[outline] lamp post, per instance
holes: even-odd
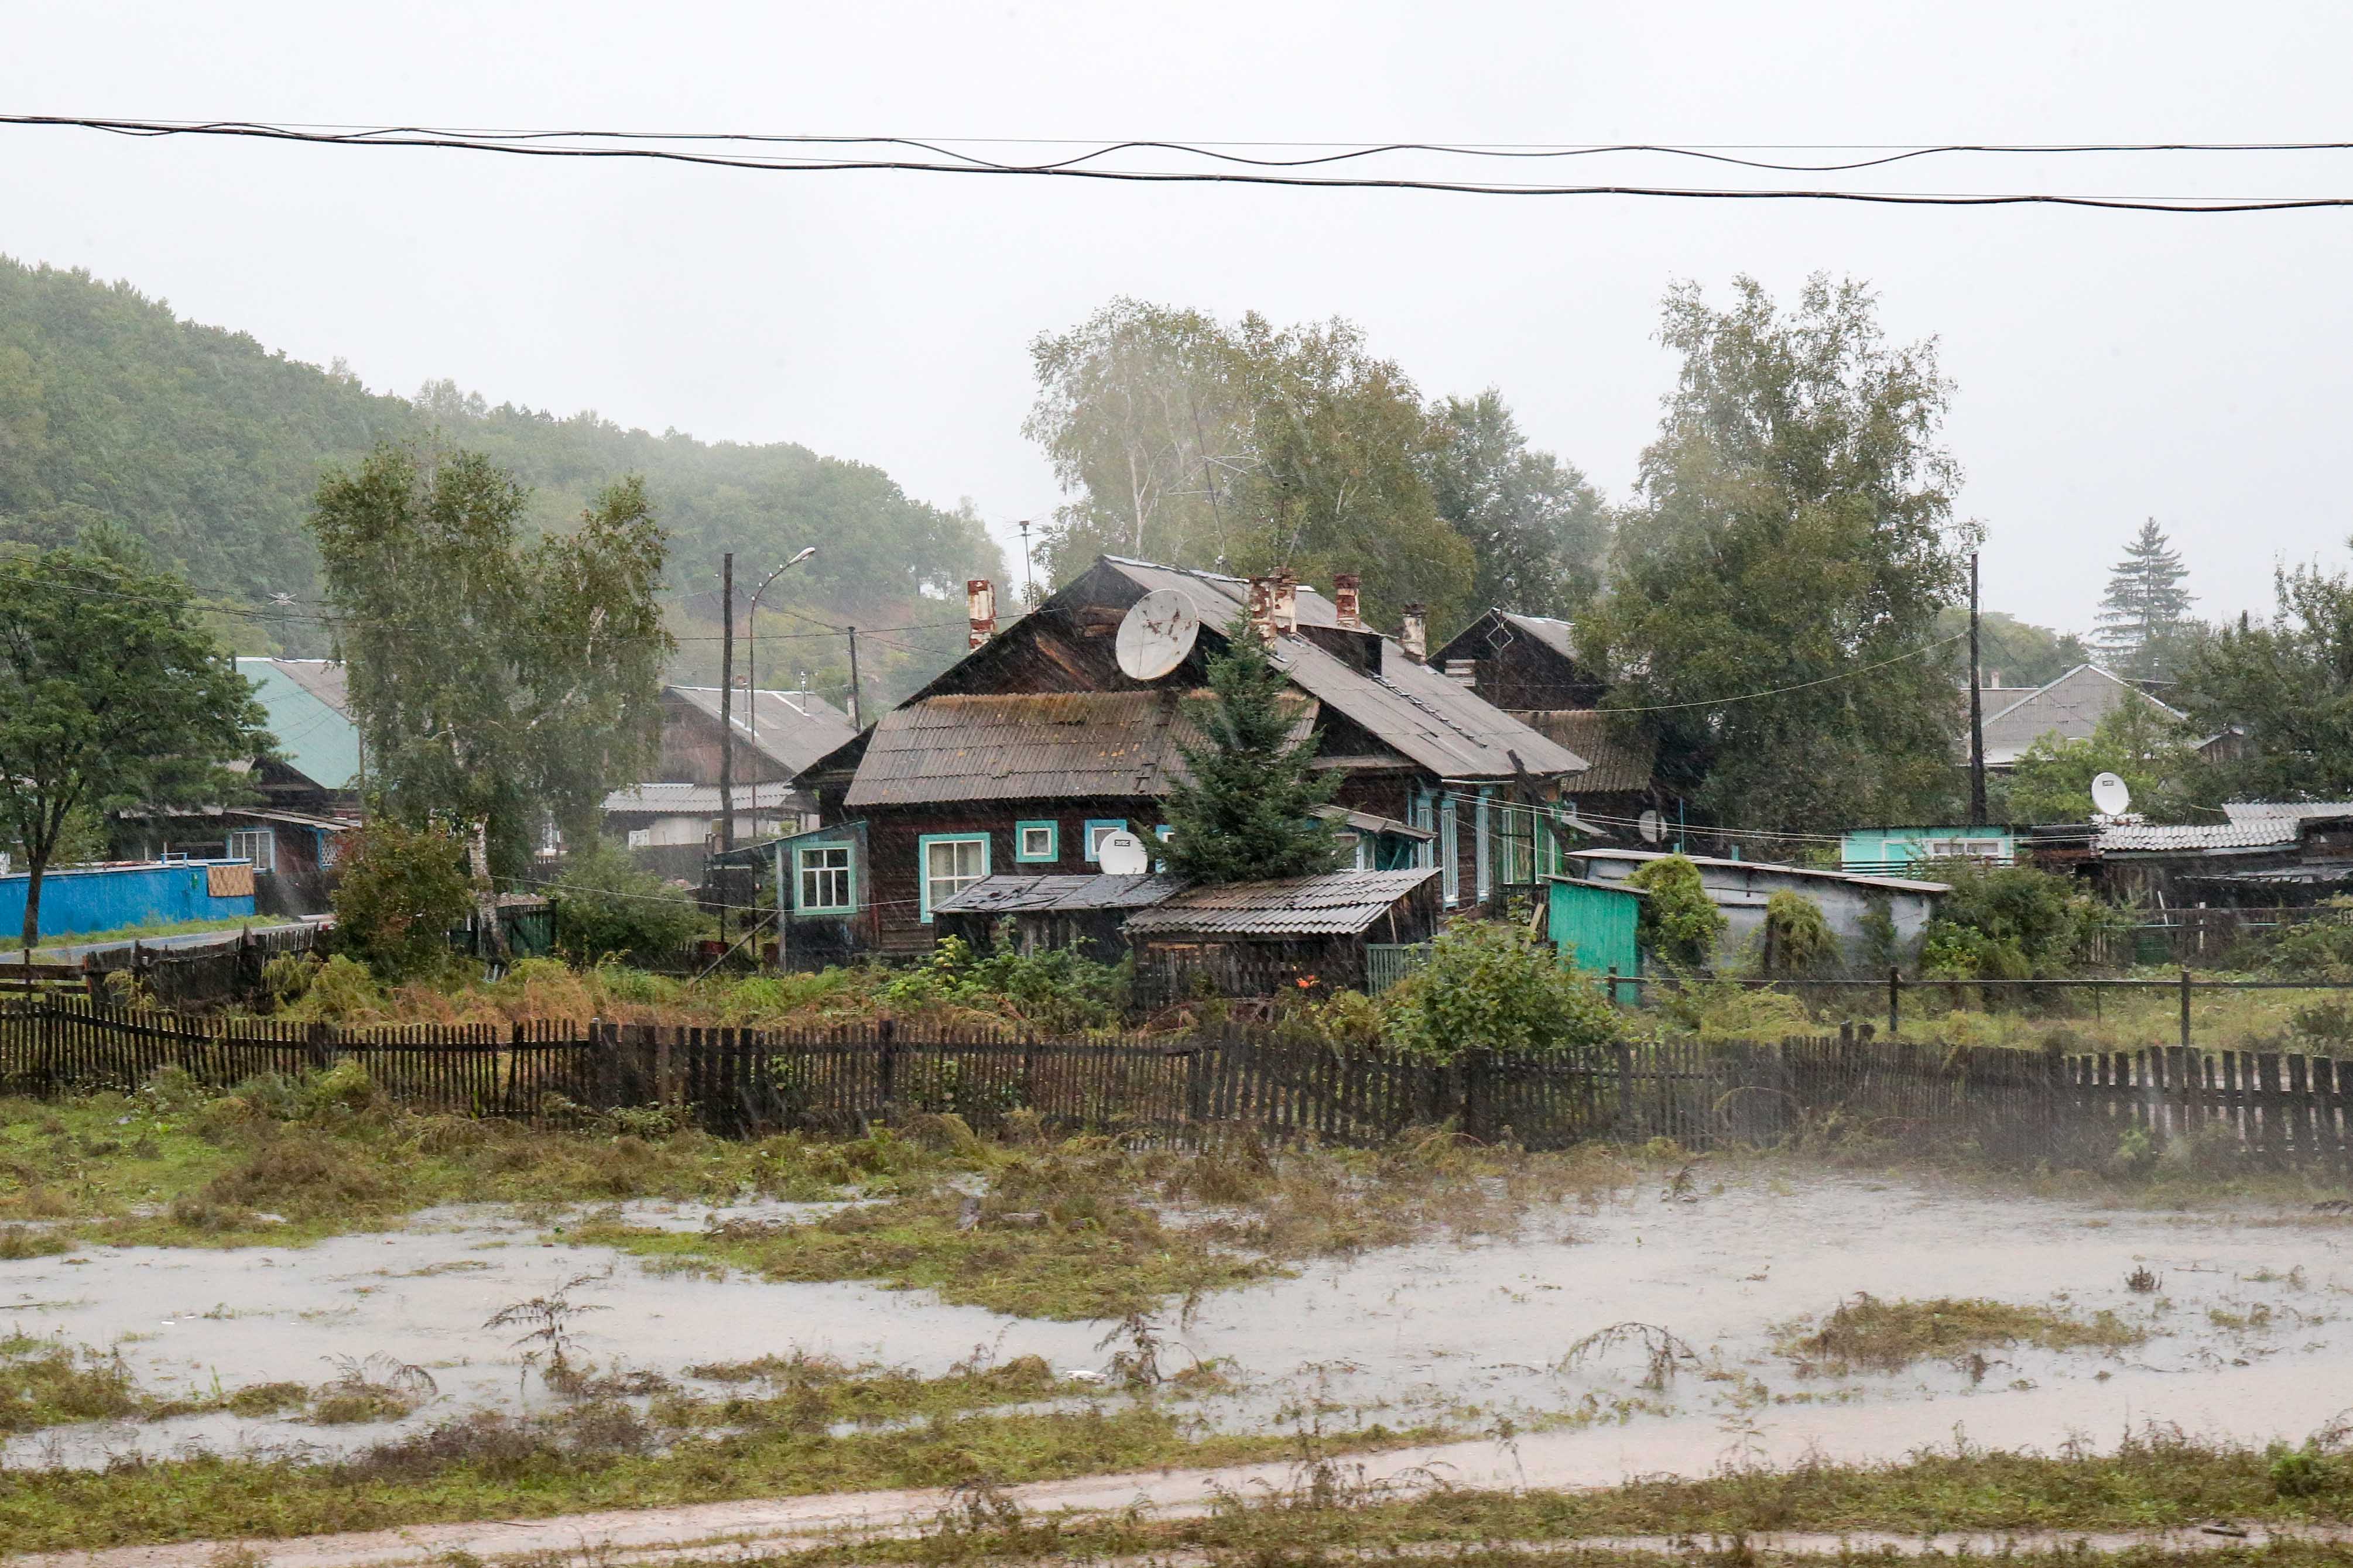
[[[756,742],[757,691],[756,674],[756,616],[761,596],[783,573],[812,557],[817,552],[817,546],[807,546],[786,563],[772,571],[762,582],[752,596],[747,625],[746,670],[749,688],[746,700],[751,737]]]

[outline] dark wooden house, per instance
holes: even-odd
[[[660,752],[656,779],[609,794],[603,805],[604,831],[624,843],[638,864],[660,875],[699,881],[706,856],[722,837],[720,689],[671,685],[660,694]],[[812,827],[818,821],[816,799],[797,783],[807,767],[850,740],[857,733],[842,711],[808,691],[744,689],[736,690],[728,714],[733,731],[733,764],[734,837],[739,844]]]
[[[1204,694],[1207,662],[1245,622],[1288,679],[1300,729],[1318,741],[1318,765],[1341,775],[1335,804],[1347,814],[1358,866],[1433,868],[1442,904],[1471,904],[1534,872],[1508,863],[1506,823],[1556,811],[1561,794],[1586,768],[1583,757],[1484,700],[1356,617],[1355,584],[1343,581],[1335,602],[1312,589],[1105,556],[1023,616],[987,639],[926,687],[804,774],[828,826],[860,824],[850,920],[865,945],[884,952],[916,952],[934,942],[935,908],[991,874],[1092,875],[1107,833],[1165,834],[1163,801],[1184,773],[1188,701]],[[1130,679],[1114,655],[1122,618],[1149,593],[1182,595],[1198,615],[1198,637],[1175,668],[1155,680]]]
[[[1577,657],[1571,622],[1491,609],[1456,635],[1432,658],[1433,664],[1493,703],[1586,760],[1588,769],[1573,782],[1566,797],[1580,823],[1606,838],[1631,843],[1642,811],[1656,810],[1672,816],[1672,795],[1658,782],[1656,741],[1599,708],[1609,683]],[[1541,871],[1556,874],[1561,868],[1540,846],[1533,854]]]

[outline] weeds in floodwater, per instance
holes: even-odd
[[[2118,1349],[2144,1341],[2147,1331],[2104,1310],[2087,1319],[2067,1311],[2012,1305],[1981,1299],[1884,1300],[1862,1292],[1841,1304],[1810,1332],[1805,1323],[1784,1326],[1775,1344],[1776,1351],[1797,1363],[1799,1375],[1843,1375],[1853,1371],[1894,1372],[1928,1358],[1960,1358],[1989,1349],[2023,1342],[2052,1351],[2079,1348]]]
[[[424,1368],[379,1352],[364,1357],[344,1355],[329,1358],[338,1369],[336,1376],[312,1392],[309,1420],[319,1425],[346,1425],[402,1420],[438,1393],[437,1382]]]
[[[2125,1284],[2127,1290],[2137,1294],[2153,1294],[2162,1287],[2162,1278],[2144,1265],[2138,1265],[2126,1276]]]
[[[512,1348],[525,1349],[519,1373],[519,1388],[534,1366],[538,1367],[544,1385],[558,1394],[573,1397],[584,1392],[591,1368],[573,1359],[579,1346],[571,1324],[579,1314],[607,1310],[599,1304],[573,1302],[572,1291],[609,1280],[612,1271],[610,1268],[568,1279],[551,1292],[501,1307],[483,1326],[490,1329],[522,1328],[524,1331],[513,1341]]]
[[[1604,1358],[1620,1347],[1632,1346],[1642,1355],[1645,1370],[1640,1386],[1663,1393],[1680,1369],[1697,1365],[1701,1358],[1692,1346],[1664,1328],[1649,1323],[1628,1321],[1613,1324],[1586,1335],[1570,1346],[1557,1363],[1560,1370],[1568,1371],[1587,1362]]]

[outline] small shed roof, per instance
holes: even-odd
[[[1863,874],[1765,861],[1756,861],[1688,855],[1684,858],[1702,869],[1728,869],[1831,880],[1886,890],[1941,895],[1950,891],[1950,886],[1942,882]],[[1572,850],[1571,858],[1619,862],[1645,862],[1667,858],[1665,852],[1593,848]]]
[[[983,878],[934,906],[934,914],[1006,914],[1145,909],[1157,904],[1184,887],[1182,879],[1157,874],[1123,875],[998,875]]]
[[[1210,886],[1187,889],[1129,918],[1125,928],[1130,934],[1205,934],[1276,937],[1359,934],[1371,927],[1396,905],[1440,875],[1436,868],[1385,871],[1348,870],[1301,878]]]
[[[2353,801],[2320,802],[2225,802],[2221,808],[2230,822],[2235,824],[2285,818],[2294,821],[2314,818],[2353,816]]]
[[[2199,853],[2259,850],[2292,846],[2299,840],[2301,823],[2298,818],[2283,816],[2222,823],[2171,826],[2128,823],[2098,824],[2094,828],[2093,845],[2099,853],[2163,851]]]

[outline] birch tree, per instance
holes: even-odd
[[[607,488],[568,533],[523,538],[527,494],[507,473],[477,453],[425,456],[410,447],[383,446],[354,471],[331,473],[321,486],[309,523],[324,560],[330,601],[378,807],[412,825],[442,822],[463,837],[485,931],[494,931],[497,885],[523,877],[542,826],[551,821],[573,837],[594,840],[603,794],[638,777],[659,752],[659,674],[673,646],[655,604],[667,542],[634,476]]]

